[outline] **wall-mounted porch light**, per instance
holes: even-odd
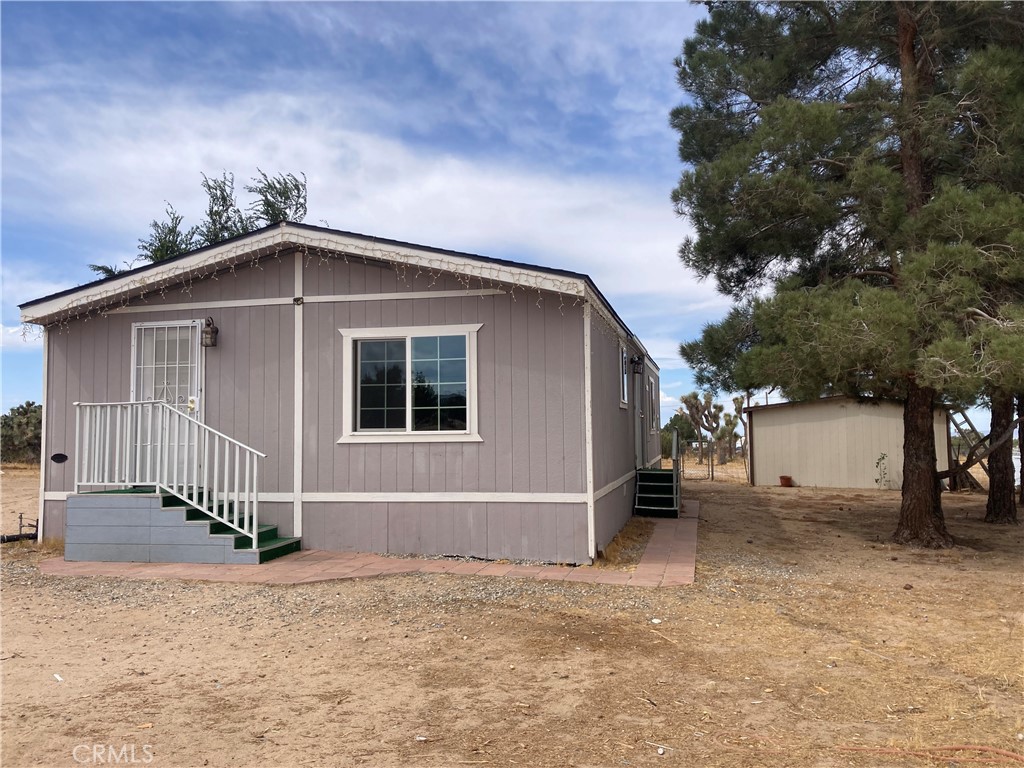
[[[635,355],[630,358],[630,362],[632,366],[632,372],[635,374],[644,374],[644,361],[642,357],[638,355]]]
[[[201,331],[201,346],[205,348],[216,347],[219,330],[215,325],[212,317],[207,317],[205,321],[204,326]]]

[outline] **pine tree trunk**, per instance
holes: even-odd
[[[914,381],[910,381],[904,408],[904,436],[902,497],[899,522],[893,538],[897,543],[928,548],[943,548],[952,546],[954,542],[946,528],[941,507],[940,487],[937,475],[933,411],[936,392],[930,388],[918,386]]]
[[[1015,473],[1012,458],[1012,440],[1009,440],[990,454],[988,458],[989,484],[985,522],[1000,524],[1014,524],[1018,522],[1017,517],[1015,493]],[[1006,432],[1011,426],[1014,419],[1014,397],[1011,393],[993,392],[991,399],[991,423],[990,432],[993,438]]]

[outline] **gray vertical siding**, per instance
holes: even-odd
[[[594,463],[594,492],[599,492],[608,485],[619,480],[635,468],[635,440],[634,436],[636,409],[645,407],[644,375],[638,387],[636,375],[629,375],[629,400],[627,409],[620,407],[620,391],[621,369],[620,344],[624,340],[606,321],[594,312],[591,336],[591,360]],[[595,537],[598,550],[603,549],[632,515],[634,480],[628,479],[623,486],[612,490],[595,502]],[[631,356],[639,351],[627,343],[627,354]]]
[[[594,486],[598,490],[635,468],[634,427],[634,411],[638,403],[638,394],[635,390],[635,377],[630,374],[629,408],[620,408],[620,359],[619,350],[620,338],[607,323],[594,313],[594,327],[591,336],[592,401],[594,453]]]
[[[457,279],[355,260],[310,258],[304,263],[303,358],[302,491],[309,493],[585,493],[583,308],[555,294],[517,291],[493,296],[420,297],[400,300],[310,301],[319,296],[466,290]],[[131,323],[213,318],[220,330],[217,348],[206,351],[203,404],[205,423],[269,455],[261,467],[261,492],[292,492],[294,381],[294,255],[286,254],[230,272],[149,298],[145,313],[115,313],[51,329],[48,366],[48,452],[73,454],[74,401],[112,401],[129,399]],[[342,420],[342,345],[339,329],[478,323],[479,443],[338,444]],[[587,559],[586,504],[541,502],[519,501],[400,503],[305,502],[303,506],[303,538],[305,547],[527,558],[576,563]],[[632,469],[632,411],[618,409],[618,349],[615,331],[607,325],[593,332],[595,489]],[[598,503],[600,535],[621,525],[620,492]],[[72,491],[72,462],[45,466],[47,491]],[[262,503],[264,517],[287,533],[293,528],[289,503]],[[240,307],[209,307],[209,301],[285,298],[289,303]],[[46,502],[48,535],[63,526],[63,502]],[[188,309],[160,309],[169,304],[189,304]]]
[[[603,550],[628,521],[632,515],[633,509],[635,485],[635,478],[632,478],[599,499],[595,503],[595,538],[599,552]]]
[[[337,302],[307,302],[304,306],[304,492],[432,492],[584,493],[585,489],[583,411],[583,337],[581,308],[566,306],[556,294],[515,294]],[[477,339],[480,443],[338,444],[342,425],[341,378],[342,338],[339,329],[482,323]],[[381,502],[360,504],[341,502],[304,504],[303,545],[316,548],[473,555],[483,557],[525,557],[576,563],[586,559],[586,507],[582,504],[467,502]],[[387,265],[339,260],[306,264],[306,295],[318,296],[465,290],[465,286],[452,277],[398,272]]]
[[[217,347],[204,351],[205,383],[202,401],[205,423],[269,455],[261,464],[260,487],[263,492],[286,492],[292,490],[291,463],[293,312],[291,305],[232,308],[208,307],[209,301],[292,296],[292,261],[290,255],[282,260],[269,258],[255,268],[246,267],[192,284],[188,291],[178,287],[133,303],[133,307],[146,307],[147,312],[112,312],[49,328],[47,351],[47,454],[66,453],[72,460],[58,466],[44,456],[45,490],[51,492],[73,491],[75,402],[116,402],[129,400],[131,383],[131,326],[138,322],[171,322],[213,317],[220,330]],[[64,501],[47,501],[45,507],[45,536],[58,536],[63,527]],[[189,303],[189,309],[160,310],[163,305]]]
[[[587,561],[586,504],[472,503],[379,502],[375,503],[304,503],[303,546],[338,551],[369,551],[434,555],[459,555],[491,559],[532,559],[552,562],[577,563]]]
[[[525,296],[519,295],[476,296],[305,304],[304,339],[305,376],[304,381],[304,490],[308,492],[453,492],[480,491],[528,493],[584,492],[582,317],[581,307],[561,307],[558,295]],[[478,335],[479,432],[483,442],[395,444],[337,444],[342,424],[341,377],[342,338],[338,329],[456,324],[483,323]],[[418,290],[461,290],[465,288],[455,279],[408,276],[409,284],[400,282],[391,268],[336,260],[316,278],[304,278],[320,295]]]
[[[63,539],[65,528],[65,501],[45,501],[43,513],[45,522],[43,534],[46,539]]]

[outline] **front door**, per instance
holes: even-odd
[[[200,337],[202,320],[173,323],[137,323],[132,325],[132,367],[131,398],[132,402],[161,401],[201,421],[202,371]],[[148,482],[155,477],[155,458],[158,454],[159,424],[154,414],[144,413],[138,431],[140,442],[137,454],[140,459],[138,480]],[[193,454],[194,442],[197,437],[193,429],[177,429],[165,438],[166,447],[176,447],[172,454],[181,457]]]

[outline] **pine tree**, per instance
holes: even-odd
[[[258,174],[243,189],[255,198],[245,210],[240,207],[234,189],[234,175],[225,172],[217,179],[202,174],[202,185],[208,199],[205,217],[199,225],[183,228],[183,217],[168,203],[165,212],[167,217],[164,221],[154,220],[150,223],[150,235],[139,240],[137,262],[152,263],[163,261],[202,247],[209,246],[281,221],[302,222],[307,212],[307,184],[305,174],[301,174],[301,179],[290,173],[271,177],[258,168]],[[124,269],[115,266],[91,264],[90,269],[104,278],[111,277],[132,268],[133,264],[126,264]]]
[[[736,362],[744,385],[776,385],[794,399],[841,393],[899,398],[904,404],[904,482],[896,541],[934,547],[951,545],[941,508],[932,423],[933,408],[945,398],[972,398],[983,391],[1018,392],[1024,382],[1024,136],[1024,3],[866,2],[708,3],[710,18],[700,23],[677,61],[678,82],[693,100],[673,111],[670,122],[680,132],[680,157],[687,166],[672,197],[678,212],[689,217],[696,233],[680,247],[681,260],[740,303],[751,302],[756,341]]]

